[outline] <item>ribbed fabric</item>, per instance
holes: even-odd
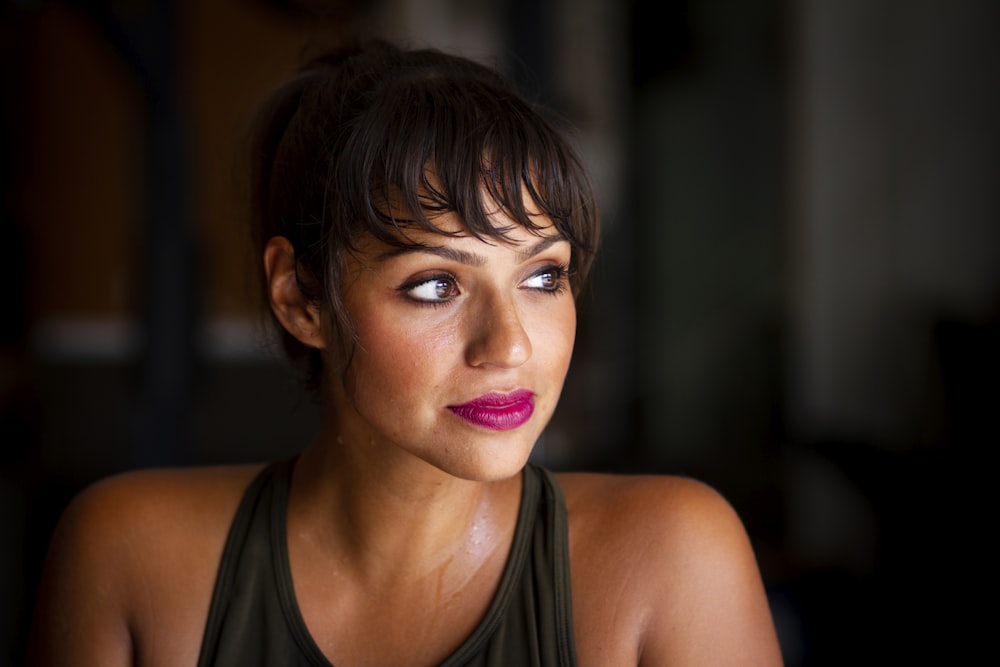
[[[287,499],[293,461],[282,461],[267,466],[248,487],[231,528],[220,565],[197,667],[332,667],[309,634],[296,601],[289,566],[286,536]],[[481,623],[443,663],[440,667],[573,667],[576,663],[572,624],[566,509],[560,488],[550,472],[531,463],[525,468],[522,496],[511,550],[497,591]]]

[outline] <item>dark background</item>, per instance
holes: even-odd
[[[160,1],[22,2],[0,1],[0,421],[0,664],[19,664],[42,556],[54,522],[70,497],[97,477],[134,467],[270,459],[297,451],[315,424],[315,410],[257,323],[243,238],[240,141],[254,105],[295,67],[303,51],[360,32],[453,50],[499,65],[567,118],[595,178],[605,216],[605,246],[582,306],[577,354],[558,413],[537,447],[537,458],[553,468],[693,474],[720,489],[741,513],[756,548],[788,665],[965,662],[985,643],[995,617],[988,452],[1000,439],[1000,4],[985,0],[666,0],[602,0]]]

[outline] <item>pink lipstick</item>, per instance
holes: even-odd
[[[534,411],[533,392],[525,389],[519,389],[509,393],[492,392],[478,397],[460,405],[448,406],[450,410],[458,416],[475,425],[499,431],[510,430],[519,427],[529,420]]]

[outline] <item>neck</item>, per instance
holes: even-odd
[[[519,504],[521,483],[520,476],[496,482],[481,482],[459,479],[395,447],[373,442],[354,442],[325,423],[318,438],[303,453],[296,467],[289,504],[289,529],[310,540],[339,567],[346,566],[367,580],[384,582],[400,577],[421,577],[448,567],[458,560],[480,563],[488,561],[490,555],[509,546]]]

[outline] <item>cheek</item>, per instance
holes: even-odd
[[[358,400],[367,395],[376,395],[380,400],[395,404],[406,403],[413,394],[426,394],[427,390],[432,390],[447,378],[453,361],[457,335],[452,327],[420,327],[411,322],[402,322],[397,319],[370,319],[357,324],[358,341],[356,354],[351,369]]]
[[[545,409],[552,409],[561,391],[571,360],[575,338],[575,310],[571,307],[550,308],[551,306],[531,318],[530,327],[526,326],[527,333],[531,341],[532,357],[527,368],[529,372],[528,379],[547,397],[544,403],[539,403],[538,407],[548,406]]]
[[[540,323],[535,338],[540,342],[540,346],[533,343],[534,353],[545,355],[553,365],[568,365],[574,347],[576,328],[576,312],[574,303],[570,300],[560,308],[548,312],[538,319]]]

